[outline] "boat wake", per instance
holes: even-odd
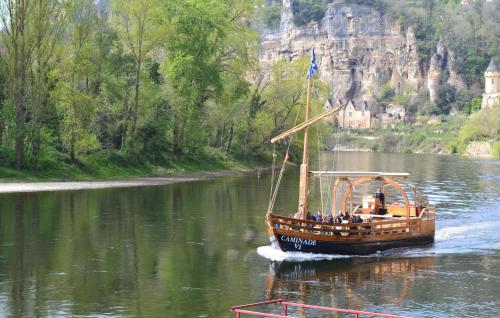
[[[303,261],[326,260],[338,259],[349,258],[354,257],[349,255],[338,255],[322,254],[318,254],[298,252],[285,252],[278,249],[270,245],[265,246],[257,247],[257,253],[261,256],[265,258],[269,259],[273,261],[292,261],[299,262]]]

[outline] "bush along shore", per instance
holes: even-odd
[[[346,130],[338,130],[327,143],[327,149],[336,149],[350,151],[373,151],[419,153],[450,154],[460,154],[477,157],[500,159],[500,107],[496,106],[492,109],[483,109],[469,116],[462,114],[458,114],[454,116],[418,116],[413,123],[405,123],[401,121],[397,121],[384,125],[377,125],[372,129]]]

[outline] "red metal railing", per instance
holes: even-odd
[[[290,318],[293,316],[288,316],[288,307],[299,307],[321,311],[351,314],[356,318],[360,318],[360,315],[365,316],[371,317],[398,318],[404,318],[403,316],[363,311],[354,310],[346,309],[341,309],[330,307],[319,306],[296,303],[290,302],[281,299],[275,300],[261,302],[238,306],[231,307],[231,311],[235,312],[237,318],[241,318],[241,314],[250,315],[261,317],[276,318]],[[266,305],[283,305],[283,314],[273,314],[250,310],[248,308],[256,307]]]

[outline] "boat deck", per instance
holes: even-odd
[[[344,221],[340,223],[319,222],[299,219],[272,214],[269,215],[268,219],[270,227],[275,229],[280,232],[299,232],[311,236],[321,236],[323,240],[327,237],[333,237],[333,239],[346,239],[350,240],[391,235],[390,236],[414,233],[422,233],[434,231],[435,214],[433,209],[424,209],[418,217],[411,217],[408,219],[404,217],[389,215],[376,215],[358,214],[364,222],[355,224],[351,221]]]

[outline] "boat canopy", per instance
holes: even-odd
[[[344,177],[407,177],[411,175],[409,173],[393,172],[376,172],[354,171],[310,171],[310,174],[314,176],[328,176],[341,178]]]

